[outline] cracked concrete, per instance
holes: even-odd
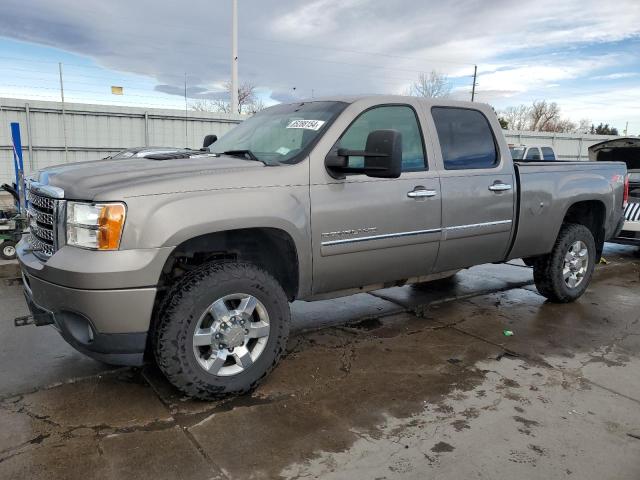
[[[640,262],[629,247],[609,246],[605,253],[610,264],[599,267],[595,280],[582,300],[572,305],[550,305],[531,287],[531,270],[520,263],[475,267],[457,275],[453,281],[440,281],[425,287],[401,287],[311,304],[293,304],[294,333],[284,361],[252,395],[206,403],[186,399],[163,379],[155,367],[110,370],[73,352],[49,328],[5,330],[7,321],[24,310],[17,286],[0,289],[3,338],[43,351],[36,361],[3,340],[0,355],[4,366],[0,389],[0,478],[183,478],[187,479],[314,478],[577,478],[640,479],[640,307]],[[515,332],[511,338],[501,334],[506,328]]]

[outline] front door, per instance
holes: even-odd
[[[357,108],[353,105],[343,113],[337,146],[354,150],[364,150],[368,133],[381,129],[396,129],[402,133],[403,169],[399,179],[370,178],[362,174],[349,175],[343,180],[332,179],[324,168],[324,157],[330,150],[317,149],[311,160],[311,216],[313,251],[313,293],[317,294],[408,278],[430,273],[437,255],[441,231],[441,192],[437,172],[429,170],[422,131],[416,110],[412,105],[391,104]],[[357,166],[363,162],[362,158],[350,157],[350,166]]]
[[[442,239],[435,270],[439,272],[462,268],[484,263],[502,261],[507,254],[514,225],[515,180],[512,163],[507,152],[500,152],[489,121],[481,111],[467,108],[432,107],[431,112],[438,138],[442,158],[440,175],[443,200],[442,208]],[[496,121],[494,129],[499,127]]]

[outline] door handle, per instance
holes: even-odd
[[[415,198],[432,197],[437,195],[437,192],[434,190],[421,189],[417,189],[407,193],[407,197],[411,198]]]
[[[512,189],[512,185],[499,182],[489,185],[488,189],[491,191],[498,192],[510,190]]]

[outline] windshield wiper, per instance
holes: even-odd
[[[245,149],[240,149],[236,150],[230,150],[222,152],[222,154],[226,155],[235,156],[255,161],[259,161],[266,164],[267,163],[263,161],[256,157],[251,150]]]

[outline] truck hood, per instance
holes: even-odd
[[[142,158],[108,159],[75,163],[46,168],[31,178],[43,184],[62,188],[65,193],[65,198],[83,200],[105,199],[113,195],[121,197],[147,195],[180,191],[184,192],[205,189],[232,188],[246,185],[246,177],[249,172],[256,171],[251,177],[260,177],[259,170],[266,168],[263,163],[227,156],[200,155],[189,158],[158,160]]]

